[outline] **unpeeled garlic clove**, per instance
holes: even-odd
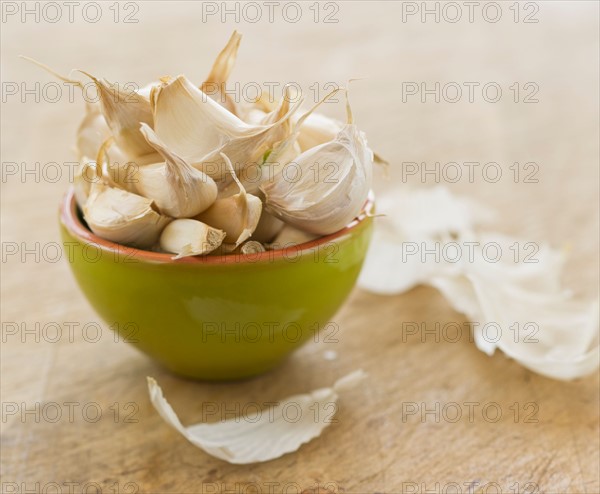
[[[237,246],[250,237],[257,227],[261,215],[262,207],[262,201],[257,197],[247,193],[242,185],[237,178],[231,162],[227,156],[222,153],[222,157],[225,161],[235,182],[236,182],[239,188],[239,192],[231,196],[218,199],[204,212],[196,216],[197,219],[223,231],[227,234],[225,241],[229,243],[233,243]]]
[[[228,180],[227,166],[221,157],[221,153],[227,154],[234,166],[236,173],[240,173],[246,166],[261,161],[264,154],[277,143],[289,135],[290,131],[288,120],[297,109],[300,103],[290,105],[289,97],[285,97],[269,118],[274,122],[263,125],[249,125],[220,105],[215,102],[182,75],[165,83],[154,91],[151,100],[154,118],[154,130],[167,147],[193,166],[203,171],[217,181]]]
[[[271,242],[279,233],[284,227],[284,222],[269,213],[263,209],[257,226],[251,237],[258,242],[267,243]]]
[[[334,139],[345,125],[340,121],[316,112],[310,112],[310,114],[303,118],[299,129],[297,140],[302,152]],[[374,153],[374,163],[388,167],[389,163],[377,153]],[[296,119],[295,122],[300,124],[300,119]],[[385,170],[387,174],[387,168]]]
[[[265,120],[269,118],[269,114],[272,113],[275,108],[270,92],[262,92],[256,100],[250,102],[246,101],[242,101],[237,108],[238,113],[237,114],[241,119],[247,123],[254,125],[264,124]]]
[[[251,240],[243,243],[240,249],[242,254],[247,255],[261,253],[266,251],[265,247],[259,242]]]
[[[313,112],[304,120],[300,128],[298,138],[298,142],[302,151],[304,151],[334,139],[342,129],[344,125],[343,123],[319,113]]]
[[[108,185],[126,190],[133,193],[139,194],[137,187],[138,180],[137,175],[137,171],[139,167],[139,163],[128,161],[116,145],[115,146],[113,137],[109,137],[100,147],[96,159],[96,169],[99,177]]]
[[[103,79],[99,79],[87,72],[81,71],[93,81],[98,90],[103,115],[110,130],[120,148],[132,158],[141,157],[155,152],[140,132],[140,123],[145,123],[152,126],[153,122],[152,110],[148,99],[138,92],[134,91],[128,92],[122,90],[118,84],[111,83]]]
[[[113,84],[103,79],[98,78],[84,71],[78,71],[90,78],[97,87],[100,101],[96,103],[87,103],[86,110],[86,115],[78,130],[77,146],[80,160],[83,156],[94,156],[98,151],[100,144],[113,134],[123,155],[136,159],[153,152],[153,148],[149,147],[139,132],[139,123],[144,122],[152,124],[153,119],[149,99],[144,93],[145,88],[128,92],[120,89],[118,84]],[[85,86],[79,81],[63,76],[46,65],[28,57],[21,56],[61,80],[79,87],[85,95]],[[119,161],[123,163],[127,161],[119,156]],[[146,87],[150,88],[158,83],[152,83]],[[117,152],[114,147],[112,153]]]
[[[84,156],[83,156],[76,169],[74,174],[73,181],[74,193],[77,204],[82,210],[88,198],[93,183],[99,180],[96,168],[96,162]]]
[[[261,185],[261,190],[265,196],[265,209],[289,224],[313,234],[326,235],[340,230],[358,216],[366,201],[371,185],[372,175],[373,153],[367,146],[365,135],[354,125],[349,103],[347,103],[347,123],[333,140],[316,146],[301,154],[292,162],[287,164],[272,180]]]
[[[298,131],[291,126],[290,117],[295,110],[290,109],[290,99],[289,88],[286,87],[284,97],[274,109],[264,115],[261,120],[261,125],[270,125],[277,124],[278,126],[271,128],[271,132],[261,136],[256,136],[248,139],[255,148],[247,154],[253,158],[246,161],[235,170],[240,181],[248,192],[256,195],[259,191],[261,184],[270,180],[280,171],[282,167],[297,157],[301,152],[300,147],[297,142]],[[219,182],[220,191],[226,191],[227,187],[233,185],[225,178]],[[229,153],[225,154],[231,157]]]
[[[194,85],[184,76],[180,76],[165,82],[153,91],[151,101],[154,120],[154,130],[166,146],[189,163],[193,164],[200,163],[217,149],[221,148],[228,140],[253,132],[253,127],[243,122],[225,108],[214,101]]]
[[[197,220],[191,219],[176,219],[165,228],[160,237],[160,247],[165,251],[176,254],[175,259],[191,256],[201,255],[205,255],[219,247],[225,238],[225,232],[211,227]]]
[[[242,170],[239,178],[242,183],[248,192],[255,194],[261,194],[260,187],[262,184],[271,180],[281,171],[284,166],[293,161],[301,154],[300,148],[296,140],[295,134],[292,135],[280,142],[271,150],[266,155],[261,163],[248,166]]]
[[[164,162],[141,166],[137,171],[137,189],[144,196],[153,199],[161,212],[175,218],[192,217],[206,210],[210,205],[214,203],[218,193],[216,184],[209,176],[194,168],[174,153],[168,150],[153,131],[145,124],[141,124],[141,132],[153,148],[164,158]]]
[[[102,113],[100,103],[86,103],[86,113],[78,128],[77,133],[76,147],[80,160],[84,157],[96,156],[101,146],[111,135],[110,130]]]
[[[151,200],[130,192],[109,186],[100,182],[96,182],[91,185],[90,193],[83,208],[84,218],[91,230],[97,235],[103,238],[120,244],[129,245],[141,248],[149,248],[157,241],[163,229],[172,219],[160,214],[153,209]]]
[[[317,238],[319,236],[299,229],[289,225],[285,225],[283,228],[275,238],[268,246],[272,250],[288,248],[311,241]]]

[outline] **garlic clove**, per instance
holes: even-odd
[[[83,155],[75,171],[73,181],[74,193],[77,204],[82,210],[87,200],[91,189],[91,184],[99,180],[96,168],[96,162]]]
[[[176,218],[181,218],[195,216],[208,208],[217,198],[217,186],[211,178],[202,172],[194,168],[166,147],[150,127],[145,124],[141,124],[141,132],[151,146],[164,158],[165,162],[142,166],[137,171],[137,188],[141,194],[154,200],[161,212]]]
[[[273,112],[275,106],[270,93],[262,92],[258,99],[250,102],[242,101],[237,108],[237,114],[244,122],[254,125],[264,124],[269,114]]]
[[[192,219],[176,219],[165,228],[160,237],[160,247],[165,251],[176,254],[175,259],[191,256],[207,254],[220,246],[225,237],[225,233],[220,230],[211,227],[199,221]]]
[[[314,240],[320,236],[299,229],[289,225],[285,225],[283,228],[275,238],[268,246],[271,250],[283,249],[305,243]]]
[[[232,70],[236,60],[239,47],[242,35],[234,31],[227,44],[219,54],[213,65],[210,73],[200,88],[202,92],[208,95],[214,100],[221,104],[235,115],[236,111],[236,102],[226,92],[226,83]]]
[[[304,117],[296,118],[295,122],[299,127],[298,137],[297,139],[302,152],[319,145],[334,139],[344,127],[343,123],[336,119],[331,118],[320,113],[309,111]],[[385,166],[390,164],[378,154],[374,152],[374,163]]]
[[[155,244],[163,228],[170,222],[171,218],[160,214],[153,209],[151,200],[138,195],[105,184],[101,182],[96,182],[91,185],[89,196],[83,208],[84,218],[91,230],[97,235],[103,238],[120,244],[129,245],[141,248],[148,248]]]
[[[301,153],[295,134],[292,134],[278,143],[264,155],[263,161],[253,164],[247,165],[240,173],[238,177],[248,192],[257,195],[263,195],[260,191],[260,186],[276,177],[283,167],[289,163],[294,161]]]
[[[347,123],[333,140],[316,146],[301,154],[292,162],[285,165],[273,179],[261,185],[260,189],[265,194],[265,207],[267,211],[293,226],[314,234],[325,235],[333,233],[344,227],[353,219],[358,216],[364,205],[371,187],[373,158],[373,152],[368,148],[365,136],[354,124],[350,107],[347,102]]]
[[[264,125],[251,125],[244,122],[225,108],[215,102],[182,75],[165,83],[153,93],[151,100],[154,117],[154,130],[166,146],[190,164],[206,173],[217,181],[226,180],[229,184],[229,173],[220,153],[225,153],[231,159],[237,174],[248,165],[262,160],[263,154],[290,133],[288,120],[297,109],[300,103],[291,105],[287,96],[268,118],[275,121]]]
[[[154,130],[167,147],[191,164],[200,162],[208,155],[220,148],[229,140],[235,137],[251,133],[254,129],[217,103],[196,87],[184,76],[180,76],[164,83],[153,92],[151,102],[154,118]]]
[[[238,139],[225,146],[223,151],[233,162],[237,175],[247,192],[254,194],[258,194],[260,185],[274,177],[283,166],[291,161],[300,154],[300,149],[296,141],[297,134],[292,127],[290,120],[297,107],[290,104],[289,86],[285,88],[284,97],[272,111],[265,113],[260,124],[264,126],[267,130],[251,137]],[[224,177],[219,183],[220,190],[224,191],[233,184],[230,177]]]
[[[82,159],[83,157],[96,156],[101,146],[111,135],[110,130],[102,114],[100,104],[98,103],[86,103],[86,113],[77,131],[77,135],[76,146],[79,158]]]
[[[271,180],[278,174],[285,165],[293,161],[301,154],[302,150],[298,140],[303,124],[323,102],[330,98],[343,89],[337,88],[332,91],[299,118],[295,117],[293,112],[286,123],[285,132],[278,137],[282,138],[266,151],[261,161],[248,165],[239,172],[238,177],[248,192],[255,193],[259,192],[262,184]],[[263,103],[265,110],[261,122],[265,124],[276,121],[289,106],[290,94],[287,86],[283,99],[276,108],[267,113],[267,102]]]
[[[319,145],[334,139],[344,126],[342,122],[319,113],[313,112],[304,120],[300,128],[298,138],[298,142],[302,151],[305,151]]]
[[[281,231],[284,227],[284,222],[264,210],[263,210],[256,228],[251,237],[258,242],[267,243],[271,242]]]
[[[97,87],[100,101],[86,104],[86,115],[78,130],[77,146],[80,159],[84,156],[94,156],[103,142],[112,134],[115,138],[122,154],[135,159],[154,153],[153,149],[149,147],[139,132],[139,123],[144,122],[152,124],[153,120],[149,99],[146,93],[159,83],[154,82],[141,89],[133,90],[129,92],[121,90],[118,84],[113,84],[103,79],[99,79],[84,71],[78,71],[90,78]],[[59,74],[48,66],[28,57],[20,56],[65,82],[75,85],[84,91],[85,87],[81,82]],[[123,163],[127,161],[119,156],[119,161]],[[116,153],[116,146],[110,153]]]
[[[241,254],[247,255],[261,253],[266,251],[265,247],[259,242],[251,240],[244,242],[241,246]]]
[[[134,163],[113,141],[110,129],[101,111],[100,103],[87,103],[86,108],[86,114],[78,129],[77,138],[77,150],[81,161],[89,161],[88,156],[97,156],[100,152],[103,156],[102,160],[97,160],[102,170],[102,174],[108,179],[110,184],[137,194],[136,183],[136,171],[138,167],[146,163],[149,158],[152,162],[155,155],[146,155],[140,158],[136,158]],[[89,193],[89,182],[86,187]]]
[[[225,232],[226,234],[225,242],[233,243],[237,246],[250,237],[255,230],[260,219],[262,208],[262,201],[257,197],[246,192],[243,186],[237,178],[230,160],[225,154],[220,155],[225,161],[234,180],[239,188],[239,193],[227,197],[218,199],[204,212],[196,216],[197,219]]]
[[[96,159],[97,168],[96,169],[98,177],[105,183],[110,186],[120,188],[127,191],[138,194],[137,186],[138,180],[137,175],[137,171],[140,165],[136,162],[128,161],[119,148],[114,143],[114,137],[109,137],[99,148]]]
[[[140,123],[145,123],[152,126],[153,122],[152,110],[148,99],[137,91],[126,92],[117,84],[110,83],[104,79],[99,79],[86,72],[80,71],[94,81],[98,91],[103,115],[110,130],[120,148],[126,153],[133,158],[155,153],[154,149],[148,144],[139,130]]]

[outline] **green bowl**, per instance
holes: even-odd
[[[310,339],[317,338],[320,330],[327,328],[322,336],[333,335],[336,325],[331,319],[352,290],[364,260],[372,232],[372,200],[368,201],[364,213],[345,228],[331,235],[290,248],[251,255],[233,255],[185,258],[174,261],[171,255],[140,250],[116,244],[94,235],[83,222],[71,190],[66,195],[60,211],[61,232],[66,255],[78,284],[95,310],[119,336],[176,374],[197,379],[214,380],[230,380],[250,377],[272,369],[294,350]]]

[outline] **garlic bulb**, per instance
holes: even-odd
[[[160,247],[165,251],[177,254],[174,259],[190,256],[203,255],[208,253],[219,247],[225,237],[225,233],[217,229],[211,227],[199,221],[191,219],[176,219],[165,228],[160,237]]]
[[[260,186],[265,196],[265,206],[266,210],[293,226],[314,234],[325,235],[333,233],[344,227],[361,212],[371,186],[372,175],[373,153],[368,147],[364,134],[354,125],[349,104],[347,102],[347,124],[343,127],[334,140],[316,146],[301,154],[292,162],[287,164],[274,179]]]
[[[92,231],[102,238],[118,243],[143,248],[148,248],[155,244],[163,228],[170,222],[171,218],[160,214],[153,209],[151,200],[118,188],[114,188],[100,182],[92,183],[89,196],[83,208],[84,218]]]
[[[235,63],[241,39],[241,35],[236,31],[234,31],[227,44],[219,54],[213,65],[210,73],[200,88],[205,94],[209,95],[212,99],[221,104],[231,112],[236,114],[236,105],[234,100],[225,91],[227,81]]]
[[[212,206],[202,213],[196,216],[197,219],[219,229],[223,230],[226,234],[225,242],[233,243],[237,246],[250,237],[257,227],[261,215],[262,207],[262,203],[259,198],[246,192],[243,186],[237,178],[231,162],[227,156],[222,153],[222,157],[225,161],[235,182],[237,183],[240,191],[236,194],[228,197],[217,199]]]
[[[210,177],[191,166],[174,153],[168,150],[152,130],[145,124],[141,124],[141,132],[152,147],[164,158],[164,162],[141,166],[137,172],[137,188],[141,194],[154,200],[161,212],[176,218],[181,218],[195,216],[208,208],[217,199],[217,187],[215,183]]]

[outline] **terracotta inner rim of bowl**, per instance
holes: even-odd
[[[72,235],[85,242],[95,245],[104,250],[123,255],[129,258],[155,262],[216,264],[233,263],[239,264],[244,262],[255,263],[262,260],[267,260],[271,261],[279,257],[295,255],[303,251],[312,249],[348,234],[373,213],[374,197],[371,191],[359,216],[344,228],[332,234],[324,236],[308,242],[276,250],[272,250],[261,253],[244,255],[240,253],[222,255],[185,257],[177,260],[172,259],[173,254],[154,252],[121,245],[104,239],[94,234],[87,226],[83,224],[78,213],[78,208],[75,200],[74,189],[71,187],[66,194],[60,208],[60,217],[63,224]]]

